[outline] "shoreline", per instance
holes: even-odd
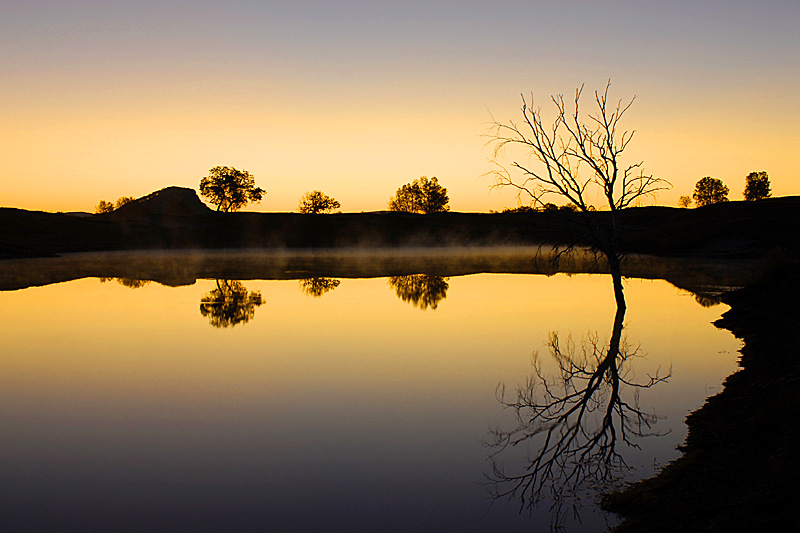
[[[800,465],[796,455],[795,421],[800,412],[798,393],[800,389],[800,312],[796,306],[800,293],[800,280],[796,264],[788,263],[772,268],[760,279],[747,287],[724,296],[723,301],[732,307],[715,324],[743,340],[738,371],[727,378],[721,392],[709,398],[701,408],[687,416],[688,436],[680,448],[682,456],[666,466],[655,476],[603,497],[601,507],[622,516],[625,520],[613,531],[672,531],[687,527],[694,531],[731,531],[788,530],[795,520],[789,511],[793,505]]]

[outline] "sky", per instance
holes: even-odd
[[[708,175],[722,179],[731,189],[730,199],[741,199],[747,173],[767,170],[775,196],[800,195],[800,3],[795,0],[672,0],[542,0],[268,1],[2,1],[0,6],[0,206],[49,211],[92,211],[99,201],[146,194],[170,185],[195,188],[211,167],[222,165],[248,170],[268,195],[250,211],[295,211],[302,194],[315,188],[339,200],[345,212],[383,210],[397,188],[421,176],[436,176],[448,190],[453,211],[489,211],[517,205],[513,191],[490,190],[491,150],[486,144],[490,121],[520,121],[521,94],[532,95],[546,117],[550,94],[570,95],[583,83],[589,96],[611,79],[611,98],[635,101],[622,124],[637,133],[625,156],[674,186],[649,203],[675,206],[680,195],[690,195],[697,180]]]

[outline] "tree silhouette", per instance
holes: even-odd
[[[771,190],[770,183],[767,172],[761,172],[751,172],[746,178],[746,183],[743,195],[745,201],[753,201],[771,197]]]
[[[247,171],[225,166],[217,166],[210,169],[209,175],[201,179],[199,187],[201,195],[208,198],[211,203],[217,205],[217,210],[225,212],[235,211],[240,209],[250,202],[259,202],[267,191],[255,186],[254,177]]]
[[[412,275],[396,276],[390,277],[388,281],[389,285],[393,287],[398,297],[405,302],[410,302],[415,307],[425,311],[429,307],[434,311],[437,307],[439,302],[446,298],[446,294],[449,286],[447,282],[449,278],[444,278],[439,276],[424,274],[414,274]]]
[[[687,208],[691,206],[692,200],[689,196],[681,195],[678,201],[678,206],[682,208]]]
[[[619,101],[615,104],[609,101],[610,80],[603,91],[594,91],[595,111],[585,115],[581,114],[580,102],[584,85],[576,89],[573,107],[569,110],[562,95],[550,96],[557,112],[552,125],[546,124],[540,108],[534,107],[533,95],[527,100],[522,96],[522,124],[494,122],[487,136],[492,147],[495,169],[487,173],[495,178],[494,188],[516,188],[518,201],[525,197],[537,208],[547,208],[547,197],[557,196],[567,200],[575,209],[586,215],[583,219],[591,234],[592,246],[607,258],[612,274],[621,274],[619,243],[621,229],[619,211],[636,204],[643,199],[669,187],[669,182],[644,173],[642,162],[623,164],[622,157],[634,136],[635,131],[622,131],[620,121],[633,103],[635,97],[626,104]],[[522,174],[522,178],[515,178],[508,169],[497,161],[507,148],[521,148],[523,159],[515,160],[511,165],[512,170]],[[592,194],[599,194],[612,215],[606,218],[590,215],[595,209],[590,202]],[[614,290],[621,294],[621,285]]]
[[[114,204],[110,202],[104,201],[106,200],[101,200],[95,208],[95,213],[98,214],[111,213],[114,209]]]
[[[116,202],[115,201],[114,209],[117,209],[121,207],[126,204],[127,204],[136,200],[136,198],[128,196],[123,196],[118,198]]]
[[[300,287],[304,294],[314,297],[320,297],[324,294],[334,289],[340,285],[340,280],[332,278],[320,277],[316,277],[314,278],[306,278],[300,280]]]
[[[638,390],[650,387],[669,378],[669,374],[650,376],[639,383],[632,378],[631,359],[638,355],[638,347],[629,345],[623,337],[625,306],[617,308],[611,336],[607,343],[601,342],[596,334],[586,337],[578,349],[570,337],[563,341],[557,333],[552,333],[547,346],[558,367],[558,374],[550,377],[544,373],[538,354],[534,357],[534,373],[508,401],[504,384],[498,386],[497,395],[499,403],[515,412],[518,425],[511,429],[492,429],[487,443],[492,449],[491,456],[490,488],[494,497],[518,499],[521,509],[531,509],[546,501],[550,502],[554,527],[565,519],[565,506],[571,504],[576,511],[583,493],[592,487],[607,486],[619,481],[630,468],[618,449],[619,445],[638,448],[637,439],[657,433],[652,429],[658,417],[645,411],[638,405]],[[523,472],[507,472],[501,461],[502,451],[527,444],[532,451]]]
[[[328,213],[340,208],[341,204],[333,198],[328,196],[317,190],[308,192],[302,197],[298,207],[299,212],[305,214],[311,214]]]
[[[241,323],[246,323],[254,317],[255,308],[265,303],[259,291],[249,291],[239,280],[216,279],[216,288],[201,298],[200,310],[201,316],[208,317],[211,325],[220,328],[232,327]]]
[[[717,203],[728,201],[729,188],[719,179],[708,176],[702,178],[696,183],[695,190],[693,194],[693,198],[697,207],[701,207]]]
[[[436,177],[428,179],[425,175],[411,183],[404,185],[396,191],[395,197],[390,198],[388,206],[390,211],[399,211],[425,214],[449,211],[449,199],[446,188],[441,186]]]

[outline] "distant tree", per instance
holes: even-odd
[[[528,205],[522,205],[515,208],[504,208],[501,213],[526,213],[535,212],[536,210],[532,207]]]
[[[449,211],[449,199],[446,188],[441,186],[435,176],[429,179],[425,175],[411,183],[402,186],[390,200],[388,206],[390,211],[399,211],[425,214]]]
[[[118,198],[115,204],[114,208],[117,209],[126,204],[131,202],[135,200],[135,197],[123,196],[119,198]]]
[[[245,170],[238,170],[233,167],[217,166],[209,170],[209,175],[201,179],[199,189],[202,196],[208,198],[210,202],[216,205],[218,211],[227,212],[239,210],[249,202],[259,202],[267,191],[255,186],[254,176]]]
[[[340,208],[341,204],[333,198],[328,196],[317,190],[305,193],[302,197],[298,208],[300,213],[307,214],[329,213],[336,209]]]
[[[689,208],[692,202],[691,198],[688,196],[680,196],[679,200],[678,201],[678,206],[682,208]]]
[[[114,204],[103,200],[101,200],[94,209],[97,214],[109,213],[114,210]]]
[[[719,179],[707,176],[699,180],[696,184],[695,190],[693,194],[693,198],[697,207],[701,207],[717,203],[728,201],[729,188]]]
[[[751,172],[746,178],[746,183],[743,195],[745,201],[753,201],[763,199],[771,196],[771,190],[770,183],[767,172],[761,171],[763,172]]]

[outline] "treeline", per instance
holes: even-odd
[[[697,207],[728,201],[729,188],[720,179],[709,176],[700,179],[696,184],[692,197],[686,196],[680,196],[678,203],[679,207],[686,208],[690,207],[693,200]],[[745,201],[757,201],[771,196],[771,185],[767,172],[761,171],[759,172],[752,172],[746,176],[743,197]]]
[[[226,212],[238,211],[250,202],[260,202],[267,191],[256,186],[254,176],[247,171],[225,166],[219,166],[211,168],[208,176],[202,178],[199,185],[200,194],[217,207],[217,211]],[[441,186],[436,177],[424,176],[400,187],[388,202],[388,209],[392,211],[424,214],[449,211],[449,199],[446,188]],[[305,214],[319,214],[336,212],[341,206],[340,202],[317,189],[304,194],[301,198],[298,207],[299,212]],[[114,203],[101,200],[95,208],[96,214],[109,213],[134,200],[134,197],[121,197]]]
[[[251,202],[259,202],[267,192],[263,189],[255,186],[254,176],[247,171],[225,166],[211,168],[208,176],[202,178],[199,186],[200,194],[217,207],[217,211],[228,212],[237,211]],[[436,177],[423,176],[400,187],[387,203],[389,211],[425,214],[450,211],[447,188],[440,185]],[[680,196],[678,206],[684,208],[691,207],[693,203],[697,207],[728,201],[730,189],[718,178],[707,176],[697,182],[692,196]],[[341,202],[317,189],[306,193],[299,199],[298,212],[305,214],[319,214],[340,212]],[[767,171],[752,172],[746,176],[743,196],[745,201],[754,201],[771,197],[771,186]],[[548,201],[537,206],[525,205],[504,208],[501,213],[551,212],[556,211],[579,211],[578,206],[571,202],[560,206]],[[123,195],[114,202],[101,200],[94,209],[99,214],[111,212],[136,199]],[[594,211],[595,207],[589,206],[587,210]]]

